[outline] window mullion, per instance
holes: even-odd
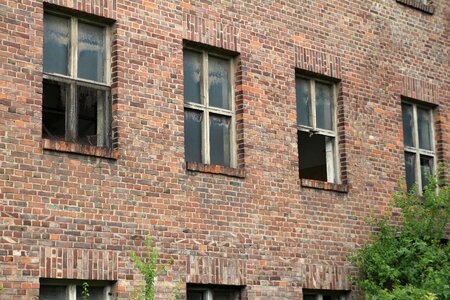
[[[210,145],[209,140],[210,142],[209,117],[209,108],[208,110],[209,102],[209,95],[208,86],[209,82],[208,73],[208,55],[204,50],[202,53],[202,83],[203,99],[203,103],[205,107],[203,119],[202,130],[202,140],[203,138],[202,145],[203,161],[206,165],[210,163]]]
[[[77,88],[76,83],[71,83],[69,86],[66,108],[66,140],[70,142],[76,142],[77,138],[78,110],[78,105],[76,100],[77,96]]]
[[[205,299],[206,298],[205,300],[213,300],[213,294],[211,289],[209,289],[205,291],[205,297],[206,295]]]
[[[310,106],[311,104],[310,111],[311,109],[310,123],[314,131],[316,128],[316,108],[315,101],[316,103],[315,86],[315,81],[313,80],[309,80],[310,84]]]
[[[76,285],[68,285],[67,288],[67,300],[76,300]]]
[[[415,151],[415,173],[416,181],[419,191],[419,193],[422,189],[422,181],[420,169],[420,153],[417,151]],[[414,145],[418,150],[419,146],[418,123],[417,111],[417,107],[414,103],[413,108],[413,123],[414,129],[413,127],[414,141]]]

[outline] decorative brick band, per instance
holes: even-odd
[[[67,248],[60,248],[42,247],[40,250],[40,277],[46,278],[63,279],[103,280],[118,280],[118,253],[111,251],[102,251],[89,249]]]
[[[424,4],[422,1],[418,0],[396,0],[397,2],[405,5],[411,7],[418,9],[430,14],[434,14],[434,7],[430,4]]]
[[[437,86],[431,83],[425,81],[404,76],[403,78],[402,91],[402,95],[410,98],[427,102],[435,104],[438,104],[437,100],[438,96],[438,90]]]
[[[240,285],[246,285],[246,268],[245,261],[240,261],[236,259],[221,258],[206,256],[189,256],[187,259],[187,272],[186,281],[187,283],[206,284]]]
[[[56,5],[85,12],[91,14],[111,19],[116,19],[116,0],[46,0],[43,2]]]
[[[342,74],[341,60],[339,57],[326,53],[320,52],[318,51],[297,46],[295,49],[295,56],[296,60],[295,63],[296,68],[324,75],[335,78],[342,78],[341,72]]]
[[[243,169],[233,168],[217,165],[210,165],[194,162],[186,162],[186,169],[192,171],[196,171],[205,173],[220,174],[227,175],[227,176],[243,178],[245,177],[245,170]]]
[[[301,179],[301,186],[304,187],[309,187],[317,189],[327,190],[340,192],[345,193],[349,192],[348,191],[348,185],[344,184],[338,184],[334,183],[315,180],[309,179]]]
[[[212,20],[208,20],[194,15],[184,14],[183,19],[183,38],[188,40],[213,46],[236,52],[240,52],[240,30],[235,23],[231,24],[223,24],[224,20],[217,22]]]
[[[348,277],[348,268],[341,266],[315,265],[307,265],[302,267],[305,275],[304,277],[303,288],[312,289],[350,290],[351,286]]]

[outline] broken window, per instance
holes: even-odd
[[[405,156],[406,182],[408,191],[416,184],[420,192],[429,182],[427,177],[434,173],[435,163],[434,138],[433,117],[432,110],[427,107],[408,102],[402,102],[403,135]]]
[[[184,80],[185,134],[185,151],[186,161],[190,161],[208,164],[234,167],[236,163],[235,152],[235,117],[233,95],[233,59],[202,50],[186,48],[183,54]]]
[[[195,286],[187,285],[187,300],[241,300],[240,293],[240,287],[228,286]]]
[[[40,279],[39,300],[72,300],[85,299],[86,292],[89,294],[87,299],[94,300],[111,300],[111,282],[98,280],[98,281],[67,280],[59,279]],[[86,287],[82,287],[84,283]]]
[[[80,144],[110,148],[111,124],[110,83],[108,64],[110,55],[109,44],[109,27],[68,15],[47,11],[44,15],[44,49],[43,81],[42,136],[48,139],[61,140]]]
[[[296,84],[297,121],[298,129],[299,169],[300,177],[303,178],[339,183],[339,178],[337,157],[337,142],[335,117],[336,89],[336,84],[318,79],[302,77],[296,77]]]

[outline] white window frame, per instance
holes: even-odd
[[[97,99],[100,106],[97,113],[97,136],[96,147],[111,148],[111,120],[112,116],[111,91],[111,31],[110,26],[88,19],[82,18],[50,9],[45,9],[44,14],[52,15],[69,19],[70,21],[70,44],[68,56],[68,75],[43,71],[43,79],[64,83],[68,85],[69,91],[67,97],[68,104],[66,105],[65,138],[64,140],[68,142],[74,142],[78,135],[78,111],[77,86],[82,86],[99,90],[104,91],[105,95],[105,99]],[[105,57],[104,66],[104,76],[105,82],[100,82],[77,77],[78,71],[78,24],[79,20],[83,23],[98,26],[104,28]],[[98,117],[100,113],[103,117]]]
[[[49,282],[41,283],[40,284],[40,288],[43,286],[65,286],[66,288],[66,298],[64,299],[57,299],[60,300],[80,300],[82,299],[77,299],[76,296],[77,286],[81,287],[81,285],[83,281],[78,282],[78,284],[72,281],[68,280],[60,280],[56,279],[55,281],[50,280]],[[112,300],[111,293],[111,287],[110,285],[100,286],[96,285],[92,285],[92,287],[103,287],[103,300]],[[86,280],[87,283],[91,283],[96,281],[89,280]],[[89,291],[89,286],[88,289]]]
[[[341,183],[338,147],[337,122],[337,103],[338,83],[305,76],[299,75],[295,77],[308,81],[309,85],[309,122],[312,126],[297,124],[298,131],[308,132],[312,135],[321,135],[326,137],[326,156],[327,178],[327,182],[337,183]],[[331,102],[333,130],[329,130],[320,128],[317,128],[316,109],[316,100],[315,85],[317,81],[332,86],[332,102]]]
[[[184,101],[184,109],[191,109],[198,112],[202,112],[203,117],[201,127],[202,125],[202,147],[201,151],[203,164],[210,164],[210,154],[211,150],[210,141],[210,128],[209,124],[210,120],[210,114],[214,114],[231,118],[230,123],[230,159],[229,166],[234,169],[237,165],[236,144],[236,124],[235,101],[235,69],[236,71],[235,60],[233,57],[221,55],[213,51],[208,51],[190,46],[186,46],[182,49],[198,53],[202,54],[202,65],[200,77],[201,103],[188,102]],[[230,93],[230,105],[231,109],[225,109],[212,106],[209,105],[209,92],[208,59],[209,55],[215,57],[228,60],[230,65],[229,89]]]
[[[436,174],[436,157],[435,153],[436,149],[435,124],[433,108],[413,102],[405,100],[402,100],[402,104],[411,105],[413,110],[413,144],[416,146],[406,146],[404,143],[404,152],[415,156],[415,166],[414,175],[416,179],[415,183],[417,186],[418,192],[421,193],[423,189],[422,179],[420,165],[420,157],[421,155],[433,158],[432,159],[432,174]],[[432,140],[431,142],[432,150],[422,149],[419,146],[419,137],[418,118],[417,109],[419,108],[428,111],[430,115],[430,123],[431,131],[430,133]]]
[[[189,287],[188,285],[187,290],[189,291],[202,292],[204,296],[205,300],[214,300],[213,295],[213,291],[224,291],[228,292],[232,294],[233,300],[240,300],[240,292],[238,287],[237,286],[236,290],[232,287],[228,288],[220,287],[207,287],[199,286]]]

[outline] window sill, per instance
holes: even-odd
[[[424,4],[419,0],[396,0],[397,2],[416,9],[420,10],[429,14],[434,14],[434,6],[433,6],[430,4]]]
[[[344,193],[348,193],[348,189],[349,189],[348,185],[344,184],[340,184],[316,180],[308,179],[301,178],[301,186],[303,187],[307,187],[317,189],[333,191]]]
[[[48,150],[62,152],[73,153],[85,155],[90,156],[100,157],[112,159],[118,159],[118,150],[112,150],[104,148],[93,146],[84,145],[63,141],[53,140],[42,138],[43,149]]]
[[[217,165],[209,165],[201,163],[195,162],[186,162],[186,169],[190,171],[195,171],[203,173],[220,174],[232,177],[245,178],[245,170],[243,169],[234,168]]]

